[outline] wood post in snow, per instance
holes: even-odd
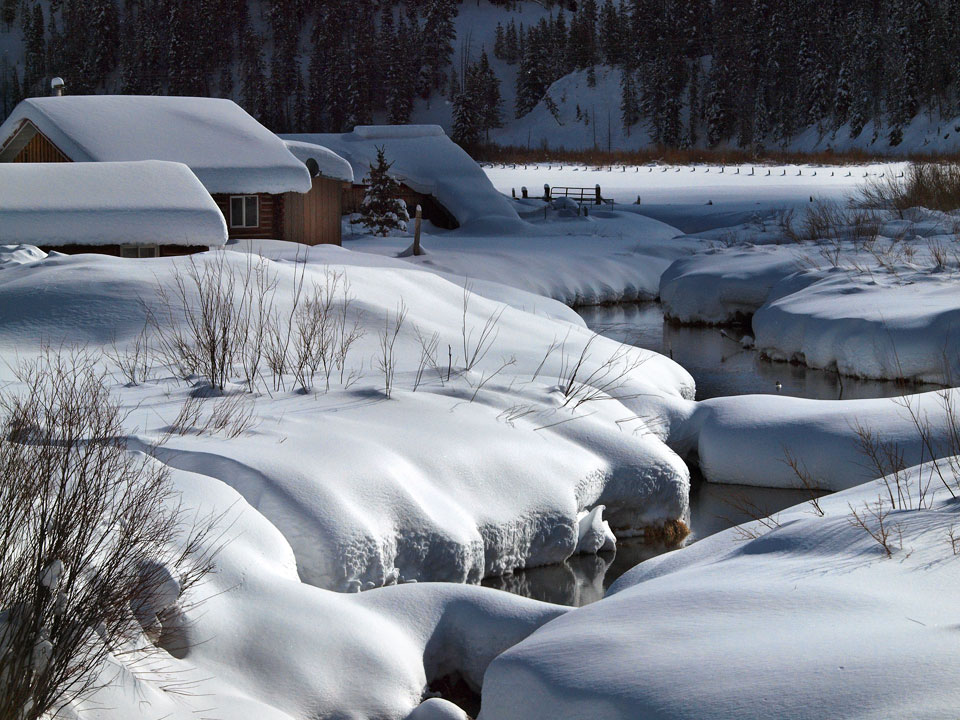
[[[420,245],[421,228],[422,220],[422,210],[420,205],[418,204],[415,211],[415,224],[414,233],[413,256],[420,256],[422,252]]]

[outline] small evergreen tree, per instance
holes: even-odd
[[[392,164],[386,161],[384,147],[377,147],[376,164],[371,164],[369,174],[365,180],[367,187],[359,219],[352,221],[363,225],[375,235],[386,236],[392,229],[405,230],[409,217],[405,204],[400,197],[400,185],[388,174]]]

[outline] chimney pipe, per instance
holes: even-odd
[[[62,77],[57,76],[51,79],[50,85],[53,96],[62,96],[65,83]]]

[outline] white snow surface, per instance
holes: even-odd
[[[161,160],[180,162],[190,167],[210,193],[258,193],[308,192],[311,186],[310,176],[303,164],[289,152],[282,141],[230,99],[160,96],[125,96],[92,95],[32,98],[22,101],[0,127],[0,144],[6,143],[25,119],[29,120],[74,162]]]
[[[187,166],[176,162],[143,161],[107,163],[0,163],[0,242],[42,246],[128,244],[164,244],[190,246],[223,246],[228,238],[224,216],[210,195]]]
[[[808,503],[780,513],[772,532],[753,522],[746,530],[759,536],[750,540],[735,528],[640,564],[619,579],[603,600],[552,621],[497,658],[488,669],[483,688],[482,720],[631,720],[635,718],[762,718],[766,717],[949,718],[955,715],[960,693],[951,676],[956,649],[955,593],[960,589],[959,558],[949,536],[959,519],[960,508],[929,465],[911,469],[901,482],[914,500],[893,510],[887,500],[885,524],[892,529],[892,558],[852,518],[853,507],[876,533],[877,522],[868,512],[888,492],[883,482],[873,481],[819,501],[825,516],[819,517]],[[953,488],[957,486],[956,474],[941,466]],[[915,500],[926,486],[925,500],[919,508]]]
[[[593,401],[574,411],[558,388],[559,378],[594,335],[578,321],[554,319],[560,312],[534,314],[473,293],[464,319],[464,287],[400,261],[317,246],[306,257],[307,284],[326,281],[325,270],[340,272],[350,281],[364,336],[354,350],[349,369],[363,370],[364,378],[347,390],[335,375],[332,391],[301,394],[288,384],[286,391],[252,398],[256,426],[235,440],[210,433],[175,435],[156,454],[168,465],[214,477],[235,488],[284,534],[296,554],[300,577],[311,584],[341,590],[355,590],[402,580],[469,580],[569,558],[580,545],[579,514],[603,503],[613,532],[631,534],[687,513],[688,469],[665,444],[645,408],[693,396],[693,379],[672,361],[647,351],[630,350],[617,369],[634,358],[643,363],[628,372],[610,393],[625,399]],[[26,354],[43,342],[124,347],[143,327],[143,309],[129,298],[151,302],[158,284],[170,287],[175,268],[187,269],[192,259],[163,259],[139,264],[114,258],[88,255],[54,258],[5,270],[0,277],[0,354]],[[191,388],[162,380],[123,390],[148,436],[172,423]],[[410,313],[397,344],[396,388],[388,401],[375,362],[380,328],[402,300]],[[438,335],[438,366],[452,369],[451,381],[428,367],[420,388],[413,390],[420,350],[415,331]],[[307,249],[289,244],[285,260],[262,260],[279,281],[278,309],[289,302],[295,268],[292,258]],[[470,371],[464,371],[463,330],[472,346],[490,317],[498,316],[489,351]],[[618,343],[598,337],[588,350],[583,372],[617,373],[605,364],[621,351]],[[223,261],[241,273],[251,259],[248,253],[227,252]],[[531,296],[500,287],[498,299],[529,305]],[[551,344],[555,348],[533,379]],[[217,256],[213,253],[196,258],[201,264]]]
[[[329,149],[312,143],[290,140],[286,140],[285,144],[292,154],[305,163],[311,159],[317,162],[320,176],[351,183],[355,181],[351,165],[344,159]]]
[[[272,720],[312,717],[334,717],[356,720],[373,717],[403,719],[416,710],[414,717],[458,717],[440,714],[446,704],[432,701],[422,711],[417,709],[430,681],[452,673],[460,674],[469,685],[479,689],[487,665],[496,655],[566,609],[485,588],[424,583],[384,588],[354,596],[314,588],[299,581],[293,552],[282,534],[230,487],[208,476],[173,470],[172,479],[180,500],[202,514],[227,512],[221,526],[226,534],[217,541],[221,546],[215,573],[180,601],[181,613],[173,615],[170,630],[182,634],[172,647],[188,643],[190,651],[165,652],[146,658],[135,652],[112,657],[102,672],[109,686],[76,708],[85,720],[119,720],[144,716],[186,720],[211,711],[224,720],[241,720],[252,716]]]
[[[343,246],[355,251],[403,258],[416,267],[448,276],[500,283],[574,306],[656,299],[661,275],[675,259],[688,255],[701,246],[699,242],[685,240],[675,228],[635,213],[628,206],[593,210],[587,218],[565,209],[557,210],[538,200],[514,203],[525,219],[518,223],[485,222],[481,231],[465,227],[448,233],[425,225],[421,243],[426,254],[414,257],[409,251],[410,235],[397,235],[385,238],[355,235],[355,226],[344,225]]]
[[[352,167],[355,180],[361,182],[368,176],[371,164],[375,163],[378,146],[384,148],[387,162],[392,163],[390,174],[416,191],[434,196],[457,220],[461,226],[475,226],[483,220],[502,224],[511,221],[520,226],[517,213],[510,203],[496,191],[470,156],[448,138],[439,126],[415,126],[359,126],[350,133],[338,134],[304,134],[284,135],[284,139],[316,144],[328,148],[348,161]]]

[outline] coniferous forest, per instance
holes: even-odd
[[[276,131],[336,131],[371,122],[409,123],[418,99],[448,98],[453,104],[453,134],[464,144],[482,143],[488,131],[523,115],[543,100],[550,84],[572,71],[607,65],[621,68],[621,120],[626,128],[647,120],[652,142],[669,148],[730,142],[742,147],[782,143],[809,126],[823,132],[842,128],[856,137],[872,119],[891,145],[899,144],[904,126],[921,112],[950,118],[960,113],[960,0],[571,0],[547,4],[551,14],[525,26],[506,11],[518,5],[513,0],[490,8],[497,40],[466,61],[457,56],[456,18],[461,5],[454,0],[240,0],[48,0],[2,0],[0,24],[23,35],[23,58],[0,57],[0,110],[4,117],[23,96],[46,94],[49,77],[71,68],[70,93],[159,93],[231,97]],[[503,107],[501,83],[515,83],[515,106]],[[497,77],[490,57],[517,71]]]

